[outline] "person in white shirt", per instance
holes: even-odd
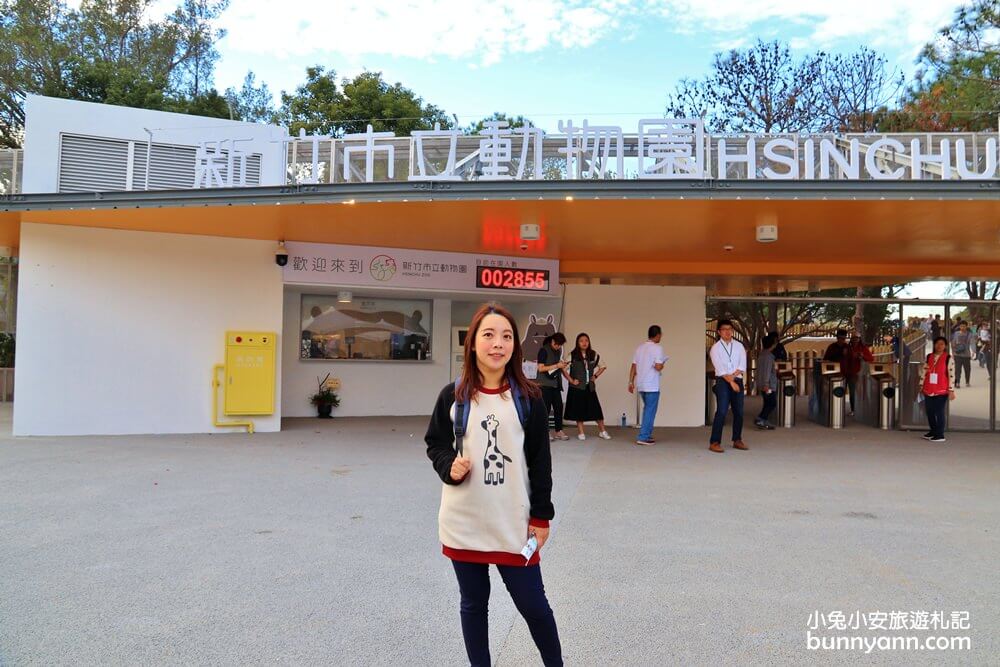
[[[732,440],[734,449],[749,450],[742,440],[744,393],[744,378],[746,374],[747,364],[746,352],[742,344],[733,339],[734,329],[731,320],[723,319],[718,321],[717,330],[720,339],[710,348],[710,356],[715,372],[716,380],[714,391],[717,397],[717,406],[710,439],[710,452],[724,453],[721,440],[726,415],[731,406],[733,413]]]
[[[660,386],[660,375],[668,358],[659,344],[663,335],[659,325],[651,325],[648,329],[648,340],[640,345],[636,350],[630,370],[628,390],[630,394],[638,390],[643,403],[643,411],[639,436],[636,441],[637,445],[652,445],[655,441],[652,436],[652,431],[659,400]]]

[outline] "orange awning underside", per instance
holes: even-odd
[[[706,284],[716,294],[885,283],[921,279],[1000,279],[1000,200],[832,200],[627,200],[426,201],[342,204],[301,204],[0,212],[0,244],[17,247],[21,222],[260,239],[305,241],[559,258],[563,278],[570,282],[605,280],[614,283],[669,284]],[[520,251],[519,226],[525,222],[541,225],[542,238]],[[780,239],[771,245],[755,242],[755,227],[760,224],[777,224]]]

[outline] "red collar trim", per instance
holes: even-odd
[[[509,384],[504,384],[499,388],[493,389],[489,389],[484,387],[480,387],[479,392],[485,394],[494,395],[498,395],[510,390]]]

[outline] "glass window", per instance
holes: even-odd
[[[300,359],[412,360],[428,360],[430,356],[432,300],[370,299],[356,297],[349,303],[339,303],[337,295],[303,295],[301,303]]]

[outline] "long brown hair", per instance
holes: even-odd
[[[511,326],[513,337],[513,350],[505,370],[505,376],[510,385],[516,385],[522,394],[530,398],[537,398],[542,394],[537,385],[526,378],[522,368],[523,355],[519,333],[514,316],[506,309],[496,303],[488,303],[481,306],[472,318],[464,345],[464,369],[459,382],[460,386],[457,391],[456,398],[465,402],[475,399],[483,384],[483,376],[478,367],[475,351],[475,339],[484,318],[490,314],[497,314],[507,319]]]

